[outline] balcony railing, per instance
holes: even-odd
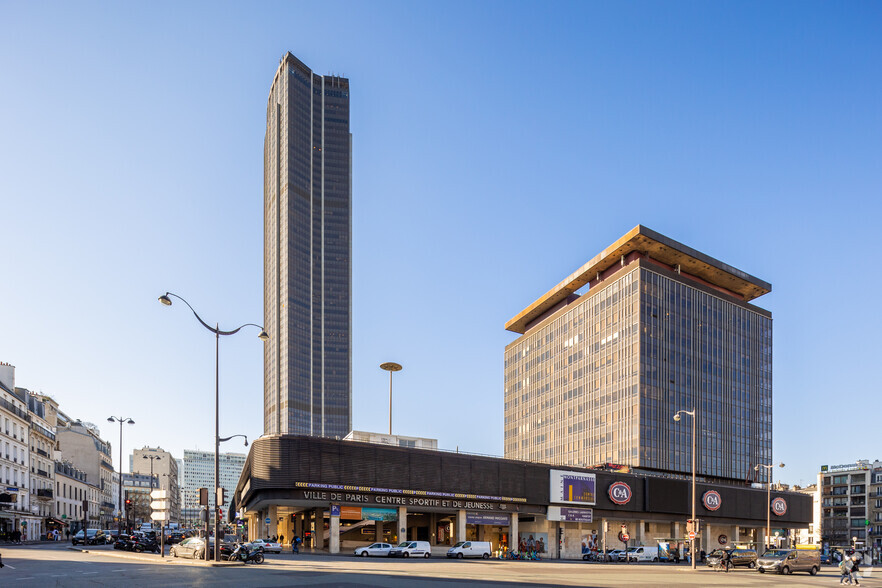
[[[44,477],[49,478],[49,475],[47,471],[39,469],[37,469],[36,472],[39,475]]]
[[[45,450],[38,448],[37,447],[36,452],[39,454],[45,457],[49,457],[49,454]]]
[[[52,498],[53,496],[53,490],[51,489],[37,489],[37,496],[39,497],[48,498]]]

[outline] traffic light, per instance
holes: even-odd
[[[208,506],[208,488],[199,488],[199,504],[203,506]]]
[[[225,504],[225,489],[222,487],[218,487],[216,493],[216,505],[219,506]]]
[[[127,506],[131,506],[132,502],[131,499],[126,499],[125,501],[125,505]]]

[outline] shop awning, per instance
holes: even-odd
[[[66,526],[68,522],[51,517],[47,517],[45,520],[47,524],[53,524],[61,526]]]

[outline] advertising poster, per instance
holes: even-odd
[[[594,505],[596,500],[596,478],[594,474],[556,470],[550,470],[550,500],[554,503],[567,503],[585,505]]]
[[[396,509],[374,508],[362,508],[362,520],[385,521],[395,521],[398,517],[398,513]]]
[[[526,532],[522,533],[519,533],[519,541],[518,550],[525,553],[534,552],[534,551],[540,554],[546,553],[548,542],[548,533],[543,533]]]

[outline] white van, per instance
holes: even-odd
[[[485,559],[489,559],[491,554],[491,546],[490,542],[482,541],[471,541],[467,542],[457,542],[447,553],[447,558],[479,557]]]
[[[428,541],[406,541],[401,543],[397,546],[392,548],[389,552],[389,557],[419,557],[421,556],[427,558],[431,557],[431,547]]]
[[[644,546],[634,547],[628,549],[627,557],[629,561],[651,561],[655,562],[659,561],[658,547]]]

